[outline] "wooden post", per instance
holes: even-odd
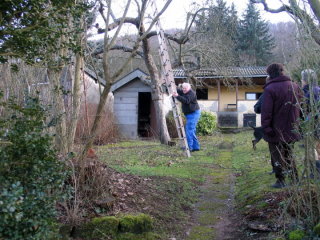
[[[85,113],[85,117],[86,125],[88,133],[87,133],[89,137],[90,133],[90,129],[89,118],[88,113],[87,98],[87,93],[86,82],[85,84],[86,80],[86,79],[83,80],[84,94],[84,101]]]
[[[220,85],[220,81],[219,78],[217,82],[218,92],[218,113],[220,110],[220,98],[221,90]]]
[[[238,120],[237,127],[239,127],[239,119],[238,104],[238,79],[236,79],[236,111],[238,116]]]
[[[238,108],[238,79],[236,79],[236,109],[239,109]],[[238,111],[239,110],[237,110],[237,111]]]

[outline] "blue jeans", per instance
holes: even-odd
[[[194,150],[198,150],[200,149],[200,145],[196,135],[196,127],[200,117],[201,113],[201,111],[200,110],[196,110],[196,111],[189,114],[185,115],[186,119],[186,124],[185,128],[187,140],[190,151]]]

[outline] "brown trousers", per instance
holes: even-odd
[[[275,172],[275,175],[278,180],[283,181],[284,181],[285,177],[284,172],[287,171],[290,177],[295,182],[298,178],[298,173],[297,171],[295,162],[293,158],[293,147],[294,147],[293,143],[289,143],[279,142],[277,143],[268,143],[271,156],[272,165]]]

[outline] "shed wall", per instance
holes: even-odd
[[[151,88],[147,85],[143,84],[138,78],[118,89],[114,93],[114,113],[118,123],[120,133],[123,137],[128,138],[134,139],[138,137],[138,92],[151,92]]]

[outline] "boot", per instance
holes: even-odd
[[[278,188],[278,189],[286,187],[286,185],[284,181],[284,180],[277,179],[276,183],[271,186],[273,188]]]

